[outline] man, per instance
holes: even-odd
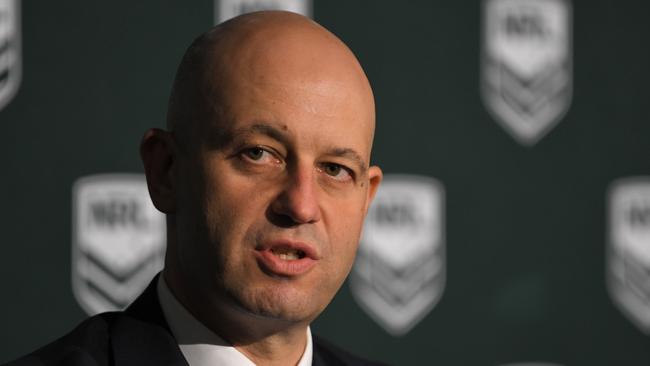
[[[140,148],[153,204],[167,215],[168,239],[164,271],[125,312],[101,314],[86,321],[68,335],[19,361],[15,365],[217,365],[226,364],[293,365],[368,364],[311,336],[309,325],[331,300],[349,272],[355,256],[364,216],[383,175],[378,167],[369,165],[375,119],[373,94],[363,70],[350,50],[334,35],[307,18],[287,12],[259,12],[241,16],[220,25],[199,37],[188,49],[178,69],[169,103],[167,131],[152,129],[145,134]]]

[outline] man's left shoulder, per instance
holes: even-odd
[[[27,355],[6,364],[3,366],[56,366],[60,365],[73,366],[107,366],[110,352],[110,340],[109,342],[110,325],[115,316],[115,313],[106,313],[94,316],[85,320],[65,335],[38,349]]]
[[[336,346],[320,337],[313,335],[313,366],[385,366],[388,364],[367,360],[354,355]]]

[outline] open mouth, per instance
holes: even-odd
[[[296,260],[304,258],[306,255],[304,251],[298,249],[282,247],[277,248],[272,248],[271,251],[272,254],[280,259],[289,261],[292,260]]]
[[[306,273],[317,264],[320,258],[319,253],[307,244],[298,242],[280,241],[263,243],[254,250],[254,254],[263,271],[274,276],[279,276],[285,278],[299,276]]]

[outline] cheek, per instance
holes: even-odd
[[[236,191],[232,192],[225,192],[223,185],[213,183],[205,187],[204,219],[208,232],[210,242],[214,245],[218,245],[222,247],[232,240],[231,237],[236,235],[241,224],[240,219],[242,216],[240,200]]]
[[[336,259],[337,264],[345,274],[349,271],[354,261],[359,243],[365,211],[358,208],[364,206],[361,202],[348,203],[343,205],[335,210],[330,222],[331,224],[329,229],[330,235],[330,241],[332,245],[332,257]]]
[[[265,199],[261,193],[255,191],[253,186],[248,182],[222,169],[222,174],[215,173],[209,176],[208,183],[205,187],[204,196],[206,197],[204,209],[205,223],[208,229],[209,239],[212,245],[216,245],[224,257],[242,249],[246,249],[250,246],[252,239],[249,234],[263,215]]]

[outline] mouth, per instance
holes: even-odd
[[[270,250],[272,254],[276,256],[280,259],[289,261],[294,260],[298,260],[306,257],[305,252],[299,249],[290,248],[286,247],[280,247],[276,248],[271,248]]]
[[[319,259],[319,255],[313,248],[306,244],[297,242],[283,241],[276,241],[263,244],[257,247],[254,252],[257,261],[262,271],[272,276],[277,276],[286,278],[299,276],[305,274],[314,267]]]

